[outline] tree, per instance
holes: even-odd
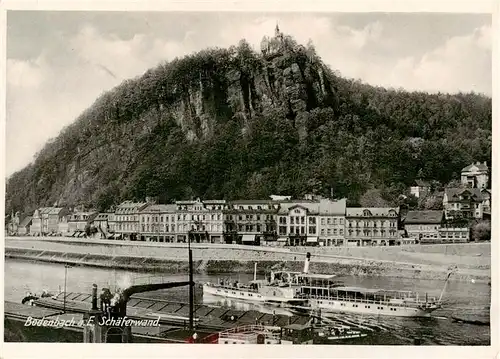
[[[390,205],[387,201],[383,199],[381,191],[378,189],[370,189],[363,194],[360,199],[359,202],[363,207],[389,207]]]
[[[473,226],[472,231],[472,238],[475,242],[486,241],[490,241],[491,239],[491,223],[488,221],[480,221]]]

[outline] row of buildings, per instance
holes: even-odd
[[[403,243],[425,242],[424,238],[432,238],[434,242],[465,241],[469,240],[468,229],[453,228],[454,233],[449,237],[450,228],[441,226],[444,215],[443,211],[421,211],[409,212],[405,219],[401,220],[399,208],[354,208],[346,207],[346,199],[334,200],[320,198],[300,200],[242,200],[238,201],[208,200],[179,201],[174,204],[159,204],[152,202],[123,202],[111,213],[83,212],[69,212],[66,208],[48,207],[37,209],[31,216],[21,219],[18,214],[14,215],[9,228],[10,234],[41,236],[50,236],[57,235],[79,237],[95,236],[110,239],[167,242],[186,242],[189,235],[194,242],[284,245],[360,246],[375,245],[393,245]]]
[[[466,242],[470,240],[468,225],[458,225],[454,219],[482,219],[491,207],[491,192],[485,188],[470,187],[476,185],[483,187],[486,183],[478,163],[465,168],[474,172],[480,179],[462,173],[463,188],[446,188],[443,199],[443,211],[411,211],[402,217],[399,208],[370,208],[348,207],[345,199],[335,200],[310,196],[300,200],[294,200],[285,196],[273,196],[269,199],[228,201],[222,200],[202,200],[178,201],[173,204],[159,204],[149,197],[143,202],[126,201],[117,206],[113,212],[103,213],[92,211],[74,211],[60,207],[41,207],[29,216],[13,215],[8,227],[9,234],[44,236],[58,235],[78,237],[89,236],[112,239],[166,242],[186,242],[189,238],[194,242],[284,245],[361,246],[376,245],[390,245],[410,243],[431,243]]]

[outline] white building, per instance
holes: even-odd
[[[187,242],[189,233],[191,233],[193,241],[200,242],[223,243],[223,214],[226,204],[225,200],[206,200],[202,201],[199,199],[192,201],[176,201],[177,221],[177,242]]]
[[[140,224],[140,239],[144,241],[165,242],[174,242],[176,233],[176,212],[177,206],[173,204],[153,204],[146,207],[139,212]]]

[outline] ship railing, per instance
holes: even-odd
[[[248,326],[235,327],[219,333],[219,339],[227,339],[248,340],[251,338],[256,338],[258,334],[265,334],[269,338],[278,338],[279,336],[275,334],[268,330],[265,326],[259,325],[246,325]]]
[[[423,300],[408,300],[408,298],[397,298],[403,302],[390,301],[395,298],[389,298],[385,300],[374,300],[358,298],[343,297],[329,296],[307,295],[301,295],[296,297],[305,298],[312,298],[317,300],[336,301],[341,301],[355,303],[375,304],[382,305],[386,305],[402,307],[407,307],[413,305],[411,304],[418,305],[428,303],[437,303],[437,299],[434,297],[429,297],[427,301]]]
[[[248,292],[257,293],[258,293],[258,290],[245,286],[240,286],[240,287],[228,285],[219,284],[215,283],[206,283],[206,285],[211,287],[223,289],[232,290],[243,290]]]

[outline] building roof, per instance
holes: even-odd
[[[319,202],[307,201],[301,200],[303,201],[298,201],[282,202],[279,209],[278,213],[283,214],[288,214],[288,213],[292,208],[299,207],[305,208],[310,214],[318,214],[319,212]]]
[[[95,220],[107,220],[108,218],[111,214],[111,213],[104,212],[102,213],[98,213],[96,217],[95,216]]]
[[[153,204],[144,208],[139,212],[144,213],[172,213],[176,211],[177,207],[175,204]]]
[[[383,207],[377,208],[373,207],[352,207],[350,208],[346,208],[346,216],[357,217],[363,217],[367,216],[378,217],[389,217],[389,211],[395,211],[396,215],[399,214],[399,207]]]
[[[332,215],[345,215],[346,211],[346,198],[334,201],[327,199],[321,199],[319,203],[319,213],[321,214]]]
[[[442,211],[432,210],[425,210],[423,211],[409,211],[406,216],[405,223],[408,224],[424,224],[428,223],[437,224],[441,223],[442,219],[443,213]]]
[[[477,188],[446,188],[445,191],[446,197],[447,195],[448,202],[452,202],[454,200],[459,200],[459,197],[462,193],[467,192],[471,193],[471,194],[479,200],[482,200],[483,198],[481,191],[481,189]]]
[[[419,179],[415,181],[415,184],[420,187],[430,187],[430,183]]]
[[[255,199],[253,200],[233,200],[228,202],[229,205],[248,204],[270,204],[276,202],[270,199]]]
[[[487,162],[480,163],[482,162],[478,162],[474,163],[471,164],[462,169],[462,172],[468,172],[472,170],[475,166],[479,171],[488,171],[488,167],[486,163]]]
[[[26,226],[30,225],[32,220],[32,216],[27,216],[20,222],[19,226],[25,227]]]

